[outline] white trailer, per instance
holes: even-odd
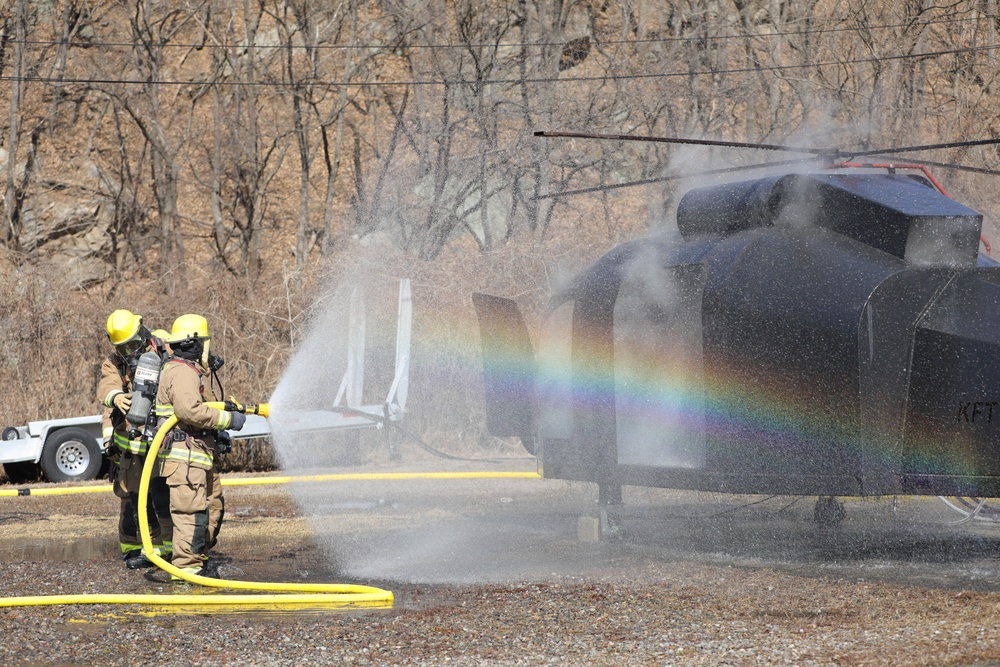
[[[408,390],[409,361],[412,320],[412,305],[409,279],[402,279],[400,283],[394,378],[384,402],[376,405],[362,405],[364,374],[365,324],[364,300],[358,289],[352,294],[349,319],[348,362],[334,405],[328,410],[301,411],[287,415],[287,429],[301,432],[381,427],[388,421],[400,421],[403,416]],[[0,461],[10,481],[16,483],[35,478],[39,467],[46,478],[54,482],[91,480],[101,474],[104,460],[101,414],[90,416],[34,421],[24,426],[10,426],[3,429],[0,444]],[[266,418],[250,414],[241,431],[229,433],[234,440],[268,437],[271,432]]]
[[[55,482],[91,480],[102,473],[104,447],[101,424],[102,416],[98,415],[35,421],[20,427],[6,427],[2,433],[3,439],[0,443],[0,461],[10,482],[17,483],[36,478],[38,465],[47,480]],[[231,433],[233,439],[267,437],[269,433],[266,418],[249,414],[243,430]]]

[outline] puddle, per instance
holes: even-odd
[[[396,609],[448,604],[448,586],[549,580],[563,576],[601,576],[658,563],[688,562],[780,570],[801,576],[910,583],[945,589],[1000,590],[1000,524],[953,523],[961,517],[933,498],[846,500],[847,519],[832,527],[813,522],[814,498],[736,496],[626,487],[625,504],[607,509],[608,530],[596,544],[578,541],[578,518],[600,514],[593,485],[547,480],[432,481],[394,481],[311,486],[298,492],[299,516],[265,516],[274,509],[259,491],[244,490],[234,496],[216,555],[222,578],[251,581],[371,584],[396,593]],[[78,517],[65,513],[67,505],[52,506],[64,513],[33,517],[23,513],[0,527],[0,560],[8,562],[89,562],[92,569],[121,568],[112,517]],[[88,525],[91,536],[74,536]],[[252,613],[278,613],[264,608]]]
[[[457,483],[431,488],[396,483],[391,490],[379,485],[351,488],[349,500],[330,488],[299,496],[317,541],[336,575],[362,580],[379,579],[434,586],[550,580],[555,577],[641,567],[645,564],[685,561],[787,571],[802,576],[876,580],[957,589],[1000,590],[1000,525],[953,524],[960,517],[934,498],[846,500],[847,518],[835,526],[818,525],[813,519],[815,497],[753,497],[630,488],[624,505],[608,508],[608,530],[596,544],[577,540],[577,519],[599,514],[592,487],[583,484],[510,482],[505,484]]]
[[[103,538],[85,538],[61,540],[52,539],[23,541],[7,541],[0,548],[0,559],[7,561],[77,561],[97,559],[105,557],[114,558],[119,549],[116,535]]]

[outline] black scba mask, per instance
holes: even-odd
[[[123,359],[128,359],[134,356],[145,347],[145,342],[139,339],[134,339],[117,346],[116,350],[119,356]]]
[[[133,370],[136,368],[139,358],[149,344],[150,334],[148,330],[141,324],[132,338],[116,346],[115,347],[116,353],[123,362],[127,362]]]
[[[120,345],[116,346],[116,353],[122,361],[126,362],[133,369],[137,366],[138,360],[146,346],[146,341],[137,338],[125,342]]]

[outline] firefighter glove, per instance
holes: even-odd
[[[231,412],[230,415],[231,420],[228,429],[235,431],[240,431],[243,427],[246,421],[246,417],[243,413],[239,412]]]
[[[116,446],[110,443],[103,451],[103,455],[112,465],[118,465],[121,458],[121,450]]]
[[[113,405],[123,413],[128,413],[131,403],[131,399],[130,394],[121,393],[115,396],[113,400]]]
[[[215,438],[216,451],[220,454],[225,454],[231,451],[232,447],[232,440],[230,435],[225,431],[217,431]]]

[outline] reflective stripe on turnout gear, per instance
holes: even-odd
[[[112,408],[116,406],[114,406],[114,400],[117,396],[125,393],[124,391],[118,390],[114,390],[107,394],[103,402],[104,407]]]
[[[155,406],[155,414],[158,419],[163,420],[167,419],[175,414],[174,407],[172,404],[161,404],[157,403]],[[231,412],[220,410],[218,419],[212,428],[215,430],[225,430],[231,425]]]
[[[196,566],[198,565],[181,568],[178,568],[183,572],[192,575],[202,575],[203,566]],[[187,583],[186,580],[179,576],[171,573],[171,581],[179,583]]]
[[[158,460],[174,460],[197,465],[202,466],[206,469],[210,469],[213,465],[213,456],[202,452],[184,447],[173,446],[165,454],[162,450],[158,455]]]
[[[171,542],[164,541],[162,544],[154,544],[153,547],[155,553],[161,557],[171,557],[173,548]],[[137,544],[120,542],[121,551],[123,555],[133,551],[138,551],[145,555],[147,555],[145,550],[142,544]]]
[[[128,438],[126,434],[120,431],[115,430],[112,437],[114,445],[123,452],[127,452],[138,455],[145,455],[147,451],[149,442],[139,439],[132,440]]]
[[[142,550],[142,544],[120,542],[120,548],[123,555],[129,552],[133,551]]]

